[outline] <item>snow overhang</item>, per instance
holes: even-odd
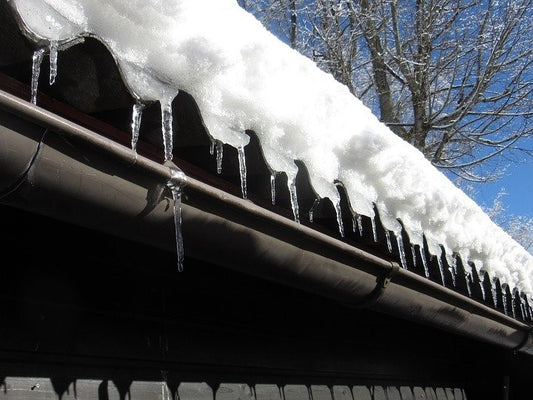
[[[531,327],[454,291],[399,267],[395,262],[372,254],[257,206],[250,201],[239,198],[189,177],[183,199],[183,233],[186,257],[195,258],[333,299],[350,307],[363,307],[432,326],[533,356]],[[0,90],[0,201],[4,204],[175,252],[172,200],[166,183],[176,178],[174,168],[135,154],[131,149]]]

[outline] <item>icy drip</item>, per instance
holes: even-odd
[[[181,170],[173,169],[172,172],[172,178],[168,181],[167,186],[171,189],[174,205],[173,209],[174,213],[174,218],[175,234],[177,254],[178,264],[178,271],[183,271],[184,255],[183,237],[181,231],[182,219],[181,204],[182,190],[186,183],[186,176]]]
[[[216,163],[217,173],[220,174],[222,173],[223,150],[223,143],[219,141],[216,141]]]
[[[356,220],[357,225],[359,233],[359,234],[362,238],[363,234],[363,228],[362,219],[362,215],[357,215]]]
[[[504,311],[505,314],[508,315],[507,296],[507,295],[506,291],[502,286],[502,300]]]
[[[429,270],[426,257],[425,250],[423,246],[421,246],[419,247],[420,255],[424,269],[426,279],[427,278],[429,278],[430,274],[429,275]]]
[[[300,223],[299,213],[299,209],[297,197],[296,185],[293,178],[288,178],[288,183],[287,181],[289,191],[292,210],[295,222]]]
[[[455,257],[451,257],[450,261],[451,263],[449,270],[451,274],[452,278],[452,283],[455,288],[456,284],[457,266],[457,261]]]
[[[441,277],[442,285],[446,287],[445,280],[444,266],[443,263],[442,258],[441,256],[437,256],[437,260]]]
[[[131,148],[135,153],[139,136],[141,120],[142,118],[142,114],[144,107],[143,103],[136,102],[133,106],[132,112],[131,133],[132,131],[131,144]]]
[[[466,272],[465,272],[464,276],[467,289],[469,297],[472,297],[472,291],[470,283],[471,275],[470,273]]]
[[[413,265],[416,269],[417,265],[417,259],[415,246],[411,244],[410,246],[412,259],[413,263]]]
[[[32,67],[31,90],[31,102],[36,105],[37,102],[37,95],[39,78],[40,74],[40,70],[43,58],[46,50],[44,48],[36,50],[33,54],[32,61]]]
[[[484,274],[480,273],[479,276],[479,284],[482,294],[482,298],[485,302],[486,298],[486,294],[484,284],[484,278],[485,280]]]
[[[391,240],[390,231],[386,230],[385,231],[387,246],[389,253],[392,253],[393,249],[392,248],[392,244]]]
[[[515,306],[516,298],[516,294],[517,293],[513,292],[511,294],[511,305],[512,315],[515,320],[516,318],[516,313]]]
[[[310,210],[309,211],[309,219],[311,223],[314,222],[314,215],[317,209],[320,202],[320,199],[318,198],[317,197],[314,201],[312,206]]]
[[[495,279],[491,279],[490,284],[491,282],[491,293],[493,300],[494,307],[497,308],[498,303],[497,296],[497,292],[496,283]]]
[[[214,155],[215,146],[215,142],[216,143],[214,139],[211,139],[210,142],[210,151],[209,149],[210,155]]]
[[[277,172],[273,171],[272,170],[270,178],[271,190],[271,201],[272,205],[275,205],[276,201],[276,178]]]
[[[376,242],[378,241],[377,234],[377,229],[375,217],[371,217],[371,221],[373,237],[374,242]]]
[[[523,318],[524,321],[531,318],[530,308],[528,304],[528,302],[524,297],[520,297],[520,309],[522,310],[522,314]]]
[[[170,161],[173,157],[173,128],[172,103],[172,99],[165,102],[161,102],[162,127],[163,135],[164,152],[165,156],[164,157],[165,161]]]
[[[57,71],[58,49],[58,45],[57,41],[50,41],[49,52],[50,66],[49,77],[49,81],[50,85],[54,84],[55,81],[57,76]]]
[[[361,237],[363,236],[362,216],[358,214],[354,213],[352,215],[352,229],[354,233],[357,232],[358,232]]]
[[[247,171],[245,154],[244,147],[242,146],[237,148],[238,152],[239,169],[241,185],[241,189],[242,195],[244,199],[247,199]]]
[[[336,213],[337,221],[339,232],[341,237],[343,237],[345,236],[344,231],[344,227],[342,217],[342,213],[341,206],[340,202],[335,202],[334,205]]]
[[[401,234],[396,234],[396,240],[399,251],[401,265],[404,269],[408,269],[406,258],[405,250],[403,240]]]

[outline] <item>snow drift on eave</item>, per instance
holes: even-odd
[[[138,125],[143,104],[159,100],[161,105],[166,158],[171,159],[171,102],[180,89],[192,95],[197,103],[207,130],[213,140],[234,146],[242,156],[249,139],[244,130],[253,130],[258,136],[265,159],[274,174],[282,172],[287,175],[292,197],[296,201],[294,182],[297,170],[294,160],[301,160],[308,169],[311,184],[318,198],[329,198],[339,211],[340,198],[337,186],[340,182],[346,191],[354,217],[365,215],[373,219],[375,204],[384,227],[400,238],[402,224],[413,244],[422,245],[424,234],[431,254],[459,255],[507,285],[531,296],[533,292],[533,257],[496,225],[475,203],[429,163],[419,151],[395,135],[343,86],[321,70],[310,60],[291,49],[272,35],[252,16],[240,8],[235,0],[7,0],[13,6],[27,34],[55,58],[58,50],[85,36],[95,37],[106,45],[115,58],[127,86],[138,102],[135,108],[134,128]]]

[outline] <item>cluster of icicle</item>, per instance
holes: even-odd
[[[408,234],[414,261],[416,248],[424,265],[430,254],[437,257],[444,283],[444,257],[455,281],[457,255],[465,262],[466,282],[471,278],[473,264],[482,278],[484,270],[495,280],[529,296],[533,294],[533,257],[490,220],[481,208],[431,165],[420,152],[395,135],[343,86],[309,60],[291,49],[272,35],[252,16],[240,8],[234,0],[12,0],[7,0],[13,7],[24,32],[39,45],[33,59],[32,102],[36,101],[37,86],[40,64],[45,54],[50,56],[50,84],[56,77],[58,51],[88,37],[96,38],[105,44],[115,59],[126,85],[136,100],[132,115],[132,150],[136,148],[143,109],[148,104],[160,102],[165,160],[172,160],[172,102],[180,89],[189,93],[197,103],[206,129],[213,143],[211,153],[216,151],[218,173],[222,170],[223,144],[232,146],[238,150],[243,198],[247,196],[245,149],[250,139],[245,130],[253,130],[258,136],[264,157],[271,171],[272,201],[275,201],[275,181],[278,173],[286,174],[295,222],[300,220],[295,181],[298,170],[294,160],[305,163],[317,201],[328,198],[336,209],[340,235],[344,234],[338,186],[342,186],[347,195],[354,223],[352,228],[362,233],[361,216],[368,216],[372,222],[374,235],[377,241],[375,209],[387,235],[388,248],[392,251],[392,235],[400,252],[401,263],[406,268],[407,264],[401,229]],[[181,187],[172,185],[174,199],[179,202]]]

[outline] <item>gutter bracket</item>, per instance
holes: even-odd
[[[349,306],[353,308],[365,308],[373,304],[380,298],[387,288],[394,275],[401,269],[398,263],[391,261],[391,268],[381,275],[377,275],[376,280],[376,286],[369,294],[358,301],[354,303],[350,303]]]

